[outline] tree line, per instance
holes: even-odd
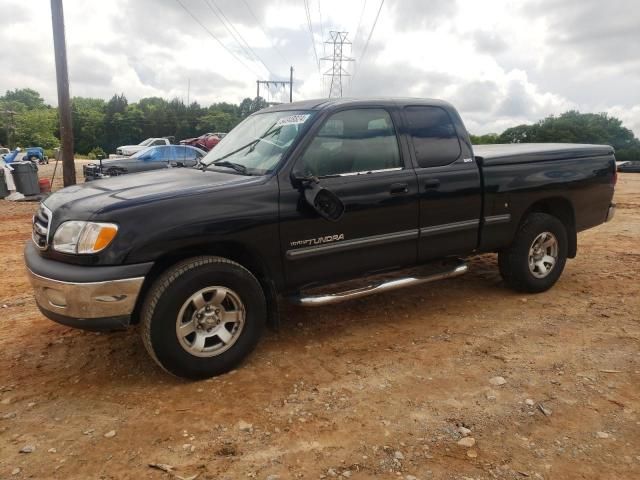
[[[499,134],[490,134],[478,136],[471,135],[472,143],[477,145],[482,144],[509,143],[578,143],[605,144],[613,146],[616,151],[616,159],[620,161],[635,160],[640,162],[640,142],[631,130],[623,126],[621,120],[604,113],[581,113],[577,111],[569,111],[558,116],[550,116],[531,125],[525,124],[510,128]]]
[[[238,104],[223,102],[204,107],[195,101],[187,105],[179,99],[168,100],[157,97],[144,98],[130,104],[124,94],[117,94],[108,100],[75,96],[72,100],[72,109],[75,149],[77,154],[93,156],[98,153],[113,153],[118,146],[137,143],[148,137],[174,136],[176,140],[193,137],[209,132],[228,132],[244,118],[267,105],[267,100],[246,98]],[[624,127],[620,120],[605,113],[594,114],[570,111],[557,116],[551,116],[531,125],[520,125],[506,130],[500,134],[472,135],[472,143],[477,144],[504,143],[584,143],[607,144],[615,146],[617,160],[640,160],[640,142],[629,129]],[[27,88],[8,91],[0,99],[0,144],[21,147],[40,146],[49,152],[60,145],[59,136],[57,110],[46,104],[37,91]]]
[[[243,119],[252,113],[268,105],[263,98],[253,99],[247,98],[238,104],[223,102],[204,107],[195,101],[187,105],[179,99],[168,100],[157,97],[149,97],[130,104],[124,94],[115,94],[110,100],[75,96],[72,100],[72,113],[75,153],[83,155],[102,153],[113,153],[118,146],[138,143],[146,138],[171,136],[178,140],[195,137],[208,132],[228,132]],[[57,109],[46,104],[38,92],[31,89],[15,89],[0,97],[0,144],[25,147],[30,146],[40,146],[49,152],[60,146]]]

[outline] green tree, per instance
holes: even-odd
[[[59,147],[60,141],[54,134],[57,127],[57,111],[48,107],[47,109],[31,110],[23,112],[16,116],[16,124],[15,141],[17,145],[22,147],[39,146],[47,150]]]
[[[104,100],[100,99],[78,97],[74,97],[72,101],[72,114],[74,137],[75,151],[82,154],[86,154],[94,148],[105,144],[105,115],[106,104]]]
[[[228,132],[238,123],[238,119],[234,115],[220,111],[214,111],[206,114],[199,119],[197,125],[197,130],[201,132]]]
[[[476,145],[489,144],[493,144],[498,143],[499,135],[495,133],[486,134],[478,136],[474,135],[470,135],[472,144]]]
[[[505,130],[498,138],[498,143],[587,143],[612,145],[616,150],[616,158],[620,160],[635,159],[640,160],[640,141],[636,138],[631,130],[623,126],[622,121],[605,113],[582,113],[575,111],[569,111],[557,116],[550,116],[532,125],[521,125]]]
[[[121,140],[121,125],[124,114],[128,106],[128,102],[124,94],[119,95],[115,94],[107,103],[105,107],[105,142],[104,149],[109,152],[114,152],[117,147],[124,144]]]
[[[240,103],[239,108],[239,115],[241,119],[243,119],[251,114],[256,112],[268,106],[268,102],[262,97],[251,99],[253,98],[246,98]]]
[[[11,91],[7,91],[3,97],[0,97],[0,102],[4,103],[4,105],[12,109],[21,111],[24,110],[43,109],[48,107],[38,92],[30,88],[18,89],[17,88]]]

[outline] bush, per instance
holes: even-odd
[[[100,154],[104,157],[102,158],[107,158],[107,156],[104,150],[100,147],[94,147],[88,154],[88,158],[92,160],[93,160],[97,159]]]

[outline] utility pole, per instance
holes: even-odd
[[[61,141],[61,152],[63,171],[63,183],[65,187],[76,184],[76,175],[74,159],[74,144],[68,74],[63,6],[61,0],[51,0],[52,25],[53,29],[54,48],[56,71]]]
[[[342,97],[343,91],[343,83],[342,85],[343,76],[351,76],[343,67],[343,62],[354,62],[353,58],[344,55],[343,50],[345,45],[351,46],[351,42],[347,40],[348,32],[330,31],[330,40],[324,42],[333,46],[333,56],[323,57],[321,60],[332,62],[331,68],[324,73],[324,76],[330,77],[329,98]]]
[[[293,79],[293,66],[291,66],[290,69],[290,76],[289,85],[290,91],[289,100],[291,104],[292,102],[292,97]]]
[[[261,80],[257,80],[256,83],[257,88],[256,99],[260,98],[260,85],[266,85],[267,89],[271,86],[286,88],[288,85],[289,89],[289,98],[290,104],[292,101],[293,77],[293,65],[290,68],[290,76],[289,81],[283,81]]]
[[[7,146],[11,151],[14,148],[12,140],[13,133],[15,132],[15,126],[14,117],[17,112],[10,110],[5,110],[2,112],[6,115],[7,119],[5,126],[6,132],[7,142]]]

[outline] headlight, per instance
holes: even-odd
[[[58,227],[53,238],[53,249],[60,252],[75,254],[91,254],[99,252],[108,246],[116,236],[118,229],[117,224],[79,221],[67,221]]]

